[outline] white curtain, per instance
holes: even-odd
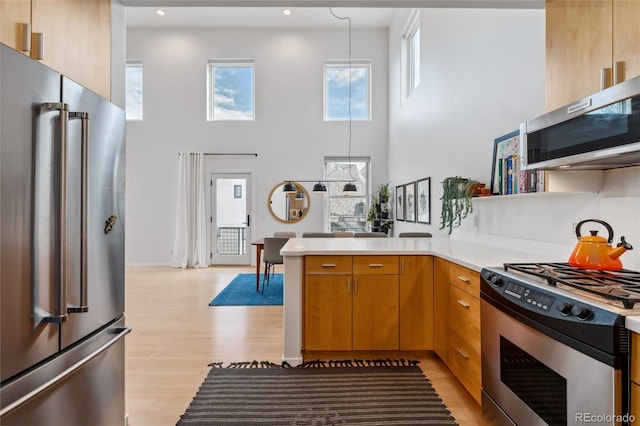
[[[177,200],[174,243],[172,266],[179,268],[196,267],[207,267],[206,246],[206,229],[204,153],[179,152]]]

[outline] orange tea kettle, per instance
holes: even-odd
[[[619,256],[634,247],[627,243],[623,235],[620,242],[615,249],[611,245],[614,234],[612,227],[607,223],[603,221],[595,219],[588,219],[580,222],[576,226],[576,233],[578,242],[569,259],[568,263],[573,266],[585,269],[615,271],[622,269],[622,265]],[[608,239],[597,235],[597,230],[591,230],[589,236],[582,237],[580,231],[582,225],[587,222],[594,222],[603,225],[608,231]]]

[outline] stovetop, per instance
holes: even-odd
[[[504,271],[516,271],[536,276],[545,279],[549,285],[571,291],[575,289],[584,294],[602,302],[627,309],[640,308],[640,272],[622,269],[618,271],[606,271],[588,270],[574,267],[566,263],[504,263]]]

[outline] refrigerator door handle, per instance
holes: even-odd
[[[45,103],[40,105],[40,112],[52,111],[56,110],[60,112],[60,122],[58,127],[59,133],[59,161],[58,174],[59,196],[59,236],[58,249],[59,255],[58,288],[56,312],[52,315],[42,317],[42,321],[57,323],[63,322],[68,319],[67,308],[67,278],[66,263],[67,235],[66,229],[67,215],[67,185],[66,181],[67,171],[67,132],[69,115],[68,104],[64,103]],[[37,318],[39,313],[34,312]]]
[[[77,119],[81,119],[81,240],[81,271],[80,294],[80,306],[67,306],[67,313],[83,313],[89,311],[88,294],[88,228],[87,224],[88,216],[88,172],[89,114],[86,112],[69,112],[69,120]]]
[[[64,380],[90,362],[95,358],[100,355],[123,338],[133,330],[128,327],[116,328],[117,335],[86,357],[72,365],[68,368],[15,401],[3,407],[0,411],[0,418],[22,406],[42,393]]]

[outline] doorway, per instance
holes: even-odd
[[[211,265],[247,265],[251,263],[249,246],[251,240],[250,225],[251,175],[247,173],[212,173],[210,177],[211,187],[211,229],[210,233]]]

